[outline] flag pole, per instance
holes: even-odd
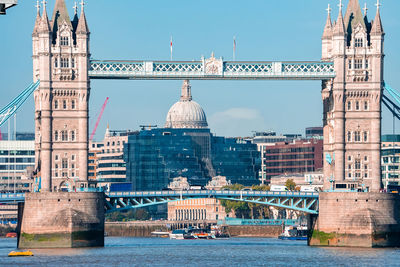
[[[172,62],[173,58],[173,41],[172,36],[171,34],[170,45],[170,59]]]
[[[233,61],[237,60],[236,59],[236,36],[234,36],[233,39]]]

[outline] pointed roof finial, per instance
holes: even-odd
[[[40,12],[40,5],[39,0],[36,1],[36,6],[35,6],[37,10],[38,15]]]
[[[83,11],[84,10],[84,6],[85,4],[84,0],[81,0],[80,6],[81,4],[81,10]]]
[[[43,7],[44,11],[43,12],[46,10],[46,6],[47,2],[46,0],[42,0]]]
[[[328,4],[328,8],[326,10],[328,14],[329,17],[330,15],[332,10],[329,3]]]
[[[78,5],[77,6],[77,1],[75,1],[74,4],[73,8],[74,10],[74,14],[77,15]]]
[[[339,0],[339,5],[338,3],[339,11],[340,12],[342,12],[343,4],[342,5],[342,0]]]
[[[363,9],[364,11],[364,16],[367,16],[368,7],[367,9],[367,4],[366,2]]]
[[[375,4],[377,8],[377,10],[379,10],[381,5],[380,0],[377,0],[377,3]]]

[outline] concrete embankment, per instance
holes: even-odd
[[[169,231],[167,224],[171,224],[167,221],[134,221],[130,222],[105,222],[105,231],[108,236],[119,236],[142,237],[150,237],[152,231]],[[277,237],[282,231],[281,226],[228,226],[227,229],[232,237]]]
[[[228,226],[228,227],[229,232],[232,237],[277,237],[282,233],[282,226],[259,225],[258,225],[256,226]]]
[[[135,221],[131,222],[105,222],[105,231],[108,236],[118,236],[141,237],[151,237],[151,232],[156,231],[168,231],[168,229],[165,222],[159,221]]]

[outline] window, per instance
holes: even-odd
[[[351,101],[348,101],[347,104],[347,109],[350,110],[351,110]]]
[[[369,101],[364,101],[364,110],[368,110],[369,107],[368,102]]]
[[[58,64],[59,66],[58,62],[58,58],[56,57],[54,60],[54,67],[57,68],[58,68]]]
[[[361,169],[361,165],[360,160],[356,160],[355,163],[355,168],[356,170],[360,170]]]
[[[354,141],[356,142],[360,142],[361,140],[360,131],[356,131],[355,133],[354,131]]]
[[[364,161],[368,161],[368,157],[366,155],[364,158]]]
[[[364,166],[365,171],[366,170],[368,170],[368,165],[366,163]]]
[[[58,100],[54,100],[54,109],[58,109]]]
[[[351,178],[352,176],[352,174],[350,173],[348,173],[348,177]]]
[[[63,109],[67,109],[67,101],[65,100],[63,100]]]
[[[54,134],[54,140],[57,141],[58,141],[58,131],[55,131]]]
[[[59,159],[58,155],[55,155],[55,160],[57,161]]]
[[[369,60],[367,59],[365,59],[365,68],[368,69],[369,67]]]
[[[59,167],[57,163],[55,165],[55,169],[59,169],[57,168]]]
[[[348,131],[347,136],[347,141],[350,142],[351,142],[351,133],[352,132]],[[349,158],[349,160],[350,160],[350,159]]]
[[[348,156],[348,161],[351,161],[352,159],[352,157],[350,156]]]
[[[65,129],[64,131],[61,131],[61,140],[64,141],[68,141],[68,133]]]
[[[60,67],[63,68],[69,68],[69,58],[61,58],[61,60]]]
[[[356,101],[355,104],[355,109],[358,110],[360,109],[360,106],[359,101]]]
[[[355,61],[354,68],[357,69],[362,69],[363,65],[362,67],[362,59],[355,59]]]
[[[73,169],[75,168],[75,164],[73,162],[71,165],[72,170]]]
[[[352,61],[350,58],[348,61],[348,68],[351,69],[352,69]]]
[[[75,68],[75,60],[73,57],[71,60],[71,67],[74,68]]]
[[[61,36],[60,39],[60,45],[63,46],[68,46],[69,44],[69,37],[67,36]]]
[[[349,164],[348,167],[349,170],[351,170],[351,164]]]
[[[72,155],[71,158],[72,161],[76,160],[75,159],[75,155]]]
[[[355,47],[363,47],[363,39],[361,38],[356,38],[355,41]]]
[[[62,160],[62,167],[63,169],[67,169],[68,167],[68,159],[64,158]]]
[[[75,130],[71,131],[71,141],[75,141],[75,131],[73,131]]]
[[[71,100],[71,109],[75,109],[75,100]]]
[[[366,178],[368,178],[368,173],[366,171],[364,174],[365,179]]]
[[[75,173],[73,171],[71,174],[72,177],[75,177]]]
[[[368,141],[368,132],[364,132],[363,141],[366,142]]]

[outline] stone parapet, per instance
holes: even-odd
[[[25,203],[23,211],[19,210],[20,225],[18,245],[19,248],[46,248],[79,247],[87,247],[104,246],[104,193],[100,193],[84,192],[80,193],[58,192],[46,192],[42,193],[32,193],[26,194]]]
[[[329,193],[320,193],[318,218],[312,222],[309,240],[309,245],[314,246],[331,246],[354,247],[391,247],[400,245],[400,195],[381,193],[357,193],[343,192],[341,193],[331,192]]]

